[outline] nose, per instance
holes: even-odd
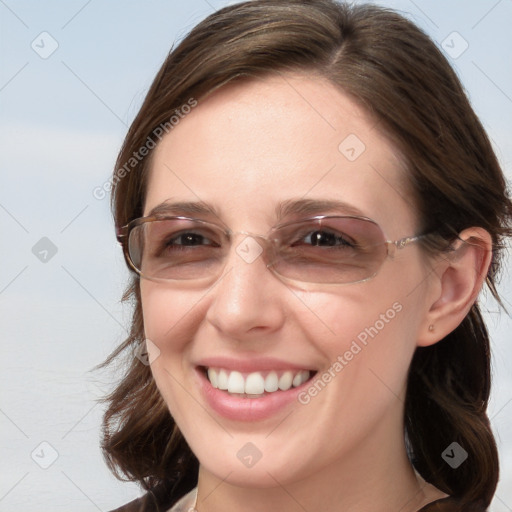
[[[224,336],[239,340],[253,338],[261,341],[261,336],[270,334],[279,330],[282,326],[286,316],[285,311],[289,293],[284,284],[267,268],[264,260],[263,245],[256,237],[242,235],[241,240],[234,241],[229,254],[223,274],[212,290],[213,298],[205,318]]]

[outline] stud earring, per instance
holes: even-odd
[[[428,328],[428,329],[430,332],[434,331],[434,325],[432,324],[430,324]]]

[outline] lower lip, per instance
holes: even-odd
[[[259,398],[243,398],[230,395],[226,392],[213,387],[208,379],[201,369],[197,369],[201,390],[208,405],[218,414],[228,419],[238,421],[258,421],[266,419],[277,413],[279,411],[294,402],[299,404],[297,397],[300,392],[310,384],[311,379],[297,387],[293,387],[286,391],[278,391],[267,394]]]

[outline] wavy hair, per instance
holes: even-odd
[[[486,282],[497,300],[496,284],[504,239],[512,234],[512,206],[503,174],[487,135],[474,112],[454,71],[431,39],[414,24],[392,10],[368,4],[350,5],[329,0],[254,0],[223,8],[202,21],[170,52],[154,80],[141,107],[126,136],[115,167],[120,170],[155,131],[193,97],[199,101],[223,85],[234,80],[294,71],[322,76],[351,97],[379,121],[381,130],[402,154],[423,232],[435,232],[440,240],[451,241],[456,233],[476,225],[491,233],[494,251]],[[436,345],[416,349],[409,371],[404,416],[405,433],[411,463],[424,479],[458,500],[463,507],[485,509],[491,502],[498,480],[498,454],[487,413],[491,377],[489,335],[476,302],[460,325]],[[129,336],[101,366],[107,366],[124,354],[128,356],[124,377],[105,401],[102,448],[109,467],[117,476],[136,481],[149,490],[164,485],[176,500],[197,484],[198,461],[185,441],[157,389],[149,368],[133,356],[133,351],[145,340],[138,276],[134,275],[123,299],[132,301],[134,309]],[[133,219],[142,216],[148,172],[152,160],[149,154],[121,178],[115,172],[112,203],[116,226],[123,226]],[[472,462],[452,469],[441,458],[442,451],[455,440],[468,452]],[[442,243],[426,250],[442,251]]]

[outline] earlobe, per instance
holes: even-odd
[[[453,250],[443,255],[438,264],[436,270],[438,277],[435,296],[429,308],[417,342],[418,346],[429,346],[441,340],[456,328],[463,320],[475,302],[484,283],[492,258],[492,239],[490,234],[482,228],[469,228],[459,233],[459,238],[453,245]]]

